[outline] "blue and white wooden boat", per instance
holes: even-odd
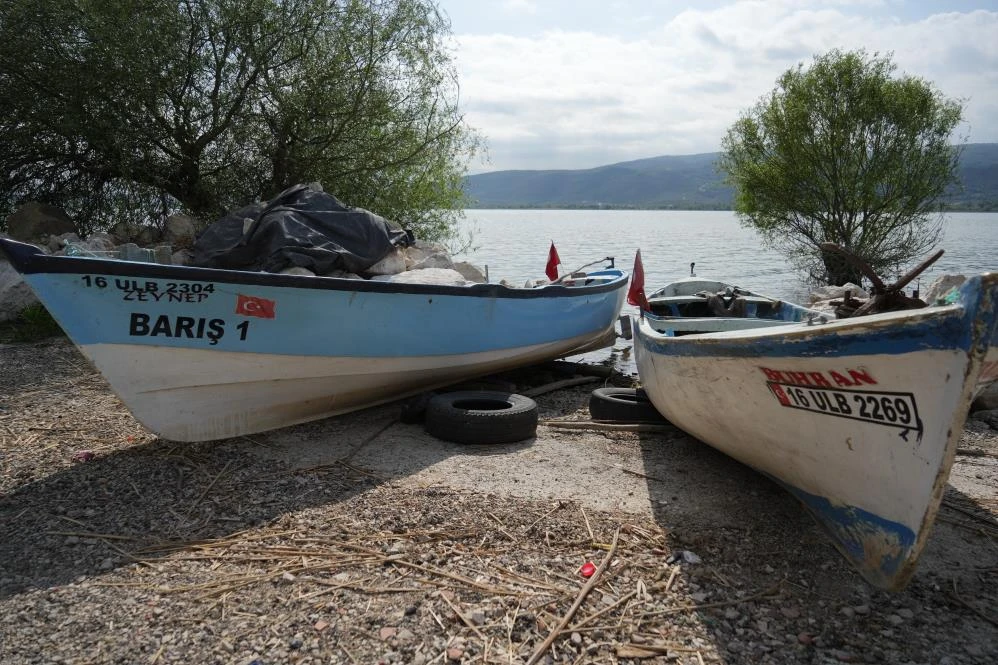
[[[786,320],[763,322],[728,317],[716,332],[689,320],[645,314],[633,324],[636,362],[642,384],[654,406],[674,424],[708,444],[771,477],[799,498],[829,533],[835,545],[873,586],[897,591],[910,580],[939,508],[970,403],[976,392],[995,378],[996,302],[998,298],[998,272],[970,278],[946,303],[925,308],[841,319],[817,317],[802,308],[783,308]],[[671,295],[665,292],[650,296],[649,303]]]
[[[200,441],[232,437],[309,421],[389,401],[465,379],[568,355],[611,335],[625,295],[627,274],[617,269],[597,270],[574,282],[533,288],[509,288],[495,284],[460,286],[410,284],[185,267],[83,257],[49,256],[32,246],[0,238],[0,247],[72,340],[93,363],[137,419],[156,434],[176,441]]]

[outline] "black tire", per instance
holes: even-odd
[[[627,423],[646,423],[667,422],[650,401],[643,389],[607,387],[592,391],[589,403],[589,409],[592,420]]]
[[[477,444],[511,443],[535,437],[538,420],[538,410],[536,402],[528,397],[514,393],[494,391],[459,391],[435,395],[428,403],[425,416],[425,427],[427,432],[436,438],[457,443]]]

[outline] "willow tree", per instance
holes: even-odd
[[[809,68],[799,65],[783,73],[774,90],[741,116],[724,137],[720,166],[735,189],[735,209],[744,225],[757,229],[767,243],[783,253],[814,281],[831,284],[860,283],[860,274],[837,255],[822,253],[821,242],[835,242],[867,262],[878,274],[892,274],[916,257],[922,256],[939,241],[942,231],[940,199],[957,177],[958,149],[952,146],[949,137],[961,119],[962,104],[946,98],[929,83],[914,76],[894,76],[895,66],[888,57],[836,50],[816,57]]]
[[[181,208],[209,222],[229,209],[265,199],[295,183],[317,181],[347,204],[366,208],[412,227],[423,237],[446,236],[463,203],[461,179],[466,163],[479,147],[477,134],[464,123],[459,110],[457,78],[445,43],[451,26],[430,0],[7,0],[0,15],[0,95],[5,107],[0,124],[0,221],[18,202],[37,200],[61,206],[77,219],[84,231],[104,227],[122,218],[157,218]]]

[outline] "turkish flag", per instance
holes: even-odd
[[[550,281],[554,281],[558,279],[558,265],[560,265],[560,258],[552,240],[551,246],[549,251],[549,255],[545,271],[547,276]]]
[[[275,311],[276,301],[263,298],[238,294],[235,313],[240,315],[271,319],[275,318]]]
[[[639,248],[636,254],[634,266],[631,278],[631,282],[627,297],[627,302],[632,305],[637,306],[642,310],[649,311],[649,307],[644,290],[644,272]]]

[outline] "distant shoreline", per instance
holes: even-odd
[[[519,204],[521,205],[468,205],[463,209],[470,210],[616,210],[649,211],[661,210],[672,211],[720,211],[735,212],[731,207],[713,207],[709,206],[695,207],[683,207],[666,205],[658,206],[618,205],[585,205],[581,204],[571,205]],[[968,206],[943,206],[939,212],[950,213],[955,212],[978,213],[991,213],[998,212],[998,202],[994,205],[974,207]]]

